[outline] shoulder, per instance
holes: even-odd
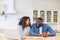
[[[19,27],[17,28],[22,29],[22,26],[20,25],[17,26]]]
[[[49,26],[49,24],[44,23],[41,25],[45,26]]]
[[[18,27],[23,27],[20,25],[18,25]]]
[[[32,27],[36,26],[36,23],[34,23],[30,26]]]
[[[43,23],[43,27],[49,28],[51,26],[48,24]]]

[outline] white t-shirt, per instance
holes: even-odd
[[[39,28],[39,33],[42,34],[42,27]]]
[[[30,32],[30,27],[23,28],[25,29],[23,30],[22,31],[22,27],[23,26],[19,25],[19,31],[21,36],[25,36],[27,32]]]

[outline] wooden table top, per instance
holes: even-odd
[[[60,40],[60,37],[55,37],[57,36],[51,37],[37,37],[31,36],[27,36],[23,39],[28,40]]]
[[[25,38],[23,39],[28,40],[60,40],[60,33],[56,33],[56,36],[46,37],[42,38],[44,37],[40,37],[30,36],[25,36]]]
[[[29,36],[24,36],[24,38],[22,39],[27,40],[60,40],[60,36],[56,36],[50,37],[41,37]],[[7,40],[7,38],[5,38],[4,34],[1,34],[0,36],[0,40]]]
[[[4,35],[5,34],[1,34],[0,32],[0,40],[7,40]]]

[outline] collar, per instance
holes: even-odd
[[[36,26],[38,28],[42,27],[43,23],[39,26],[38,27],[36,23]]]

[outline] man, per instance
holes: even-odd
[[[42,20],[42,18],[37,18],[36,20],[36,24],[35,22],[31,27],[30,34],[32,36],[41,36],[45,37],[50,36],[55,36],[56,34],[56,33],[49,25],[42,23],[43,18]],[[49,31],[49,35],[48,33]]]

